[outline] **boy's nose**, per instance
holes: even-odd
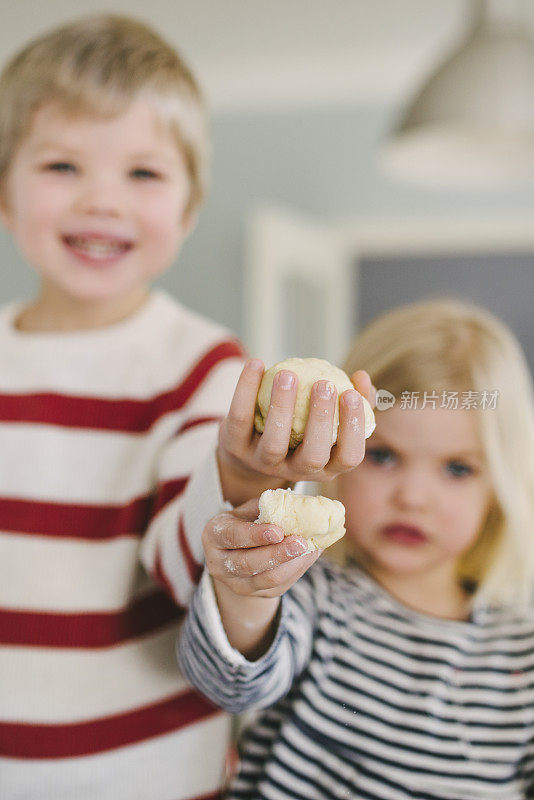
[[[109,181],[89,181],[81,188],[76,201],[76,210],[83,214],[91,216],[116,217],[121,216],[124,206],[123,198],[120,190]]]

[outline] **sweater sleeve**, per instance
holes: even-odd
[[[202,531],[208,520],[226,507],[222,494],[216,460],[216,450],[219,424],[228,411],[235,386],[243,365],[243,352],[238,342],[225,342],[212,348],[203,360],[203,369],[198,365],[186,379],[190,396],[177,425],[161,449],[155,469],[155,488],[151,513],[140,550],[140,558],[146,570],[172,597],[179,606],[186,606],[202,572],[203,554],[201,539]]]
[[[194,595],[178,644],[178,659],[183,671],[195,687],[218,706],[233,713],[262,708],[272,705],[287,693],[295,679],[301,674],[309,660],[311,654],[316,614],[313,582],[307,574],[283,596],[279,610],[277,631],[273,643],[265,655],[256,661],[250,662],[229,644],[220,617],[210,577],[206,571]]]

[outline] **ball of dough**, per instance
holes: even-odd
[[[290,489],[265,490],[260,497],[259,504],[260,513],[256,522],[261,523],[271,523],[283,528],[286,536],[293,535],[299,535],[309,539],[310,551],[327,548],[345,534],[345,508],[341,502],[321,496],[309,496],[296,494]]]
[[[325,360],[313,358],[290,358],[278,363],[270,368],[265,372],[258,392],[255,415],[255,428],[260,434],[264,430],[267,413],[269,409],[274,376],[282,370],[288,370],[296,374],[298,381],[298,386],[289,444],[289,448],[294,448],[302,441],[309,410],[311,388],[315,382],[322,380],[330,381],[335,387],[338,395],[335,410],[332,439],[332,446],[337,440],[337,434],[339,423],[339,397],[345,390],[355,388],[345,372]],[[362,398],[364,406],[365,420],[365,438],[369,438],[375,427],[374,413],[366,398]]]

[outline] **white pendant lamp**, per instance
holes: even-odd
[[[534,39],[528,29],[520,0],[480,0],[472,3],[472,19],[466,40],[436,71],[426,82],[411,104],[383,152],[383,165],[390,174],[412,182],[461,188],[503,187],[534,180]]]

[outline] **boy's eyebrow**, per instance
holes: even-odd
[[[155,160],[166,164],[170,164],[173,160],[157,149],[153,151],[141,151],[137,153],[133,153],[129,154],[128,158],[133,161],[139,160],[140,161],[146,161]]]
[[[46,153],[47,151],[64,153],[68,155],[75,155],[79,152],[75,145],[59,141],[50,141],[44,140],[40,142],[36,142],[32,150],[36,154]],[[171,165],[172,159],[158,150],[144,151],[127,154],[127,159],[132,162],[141,161],[155,161],[164,165]]]
[[[76,149],[75,147],[66,143],[62,143],[61,141],[53,141],[41,140],[43,141],[38,141],[33,145],[32,151],[36,153],[44,152],[49,150],[54,151],[65,151],[75,153]]]

